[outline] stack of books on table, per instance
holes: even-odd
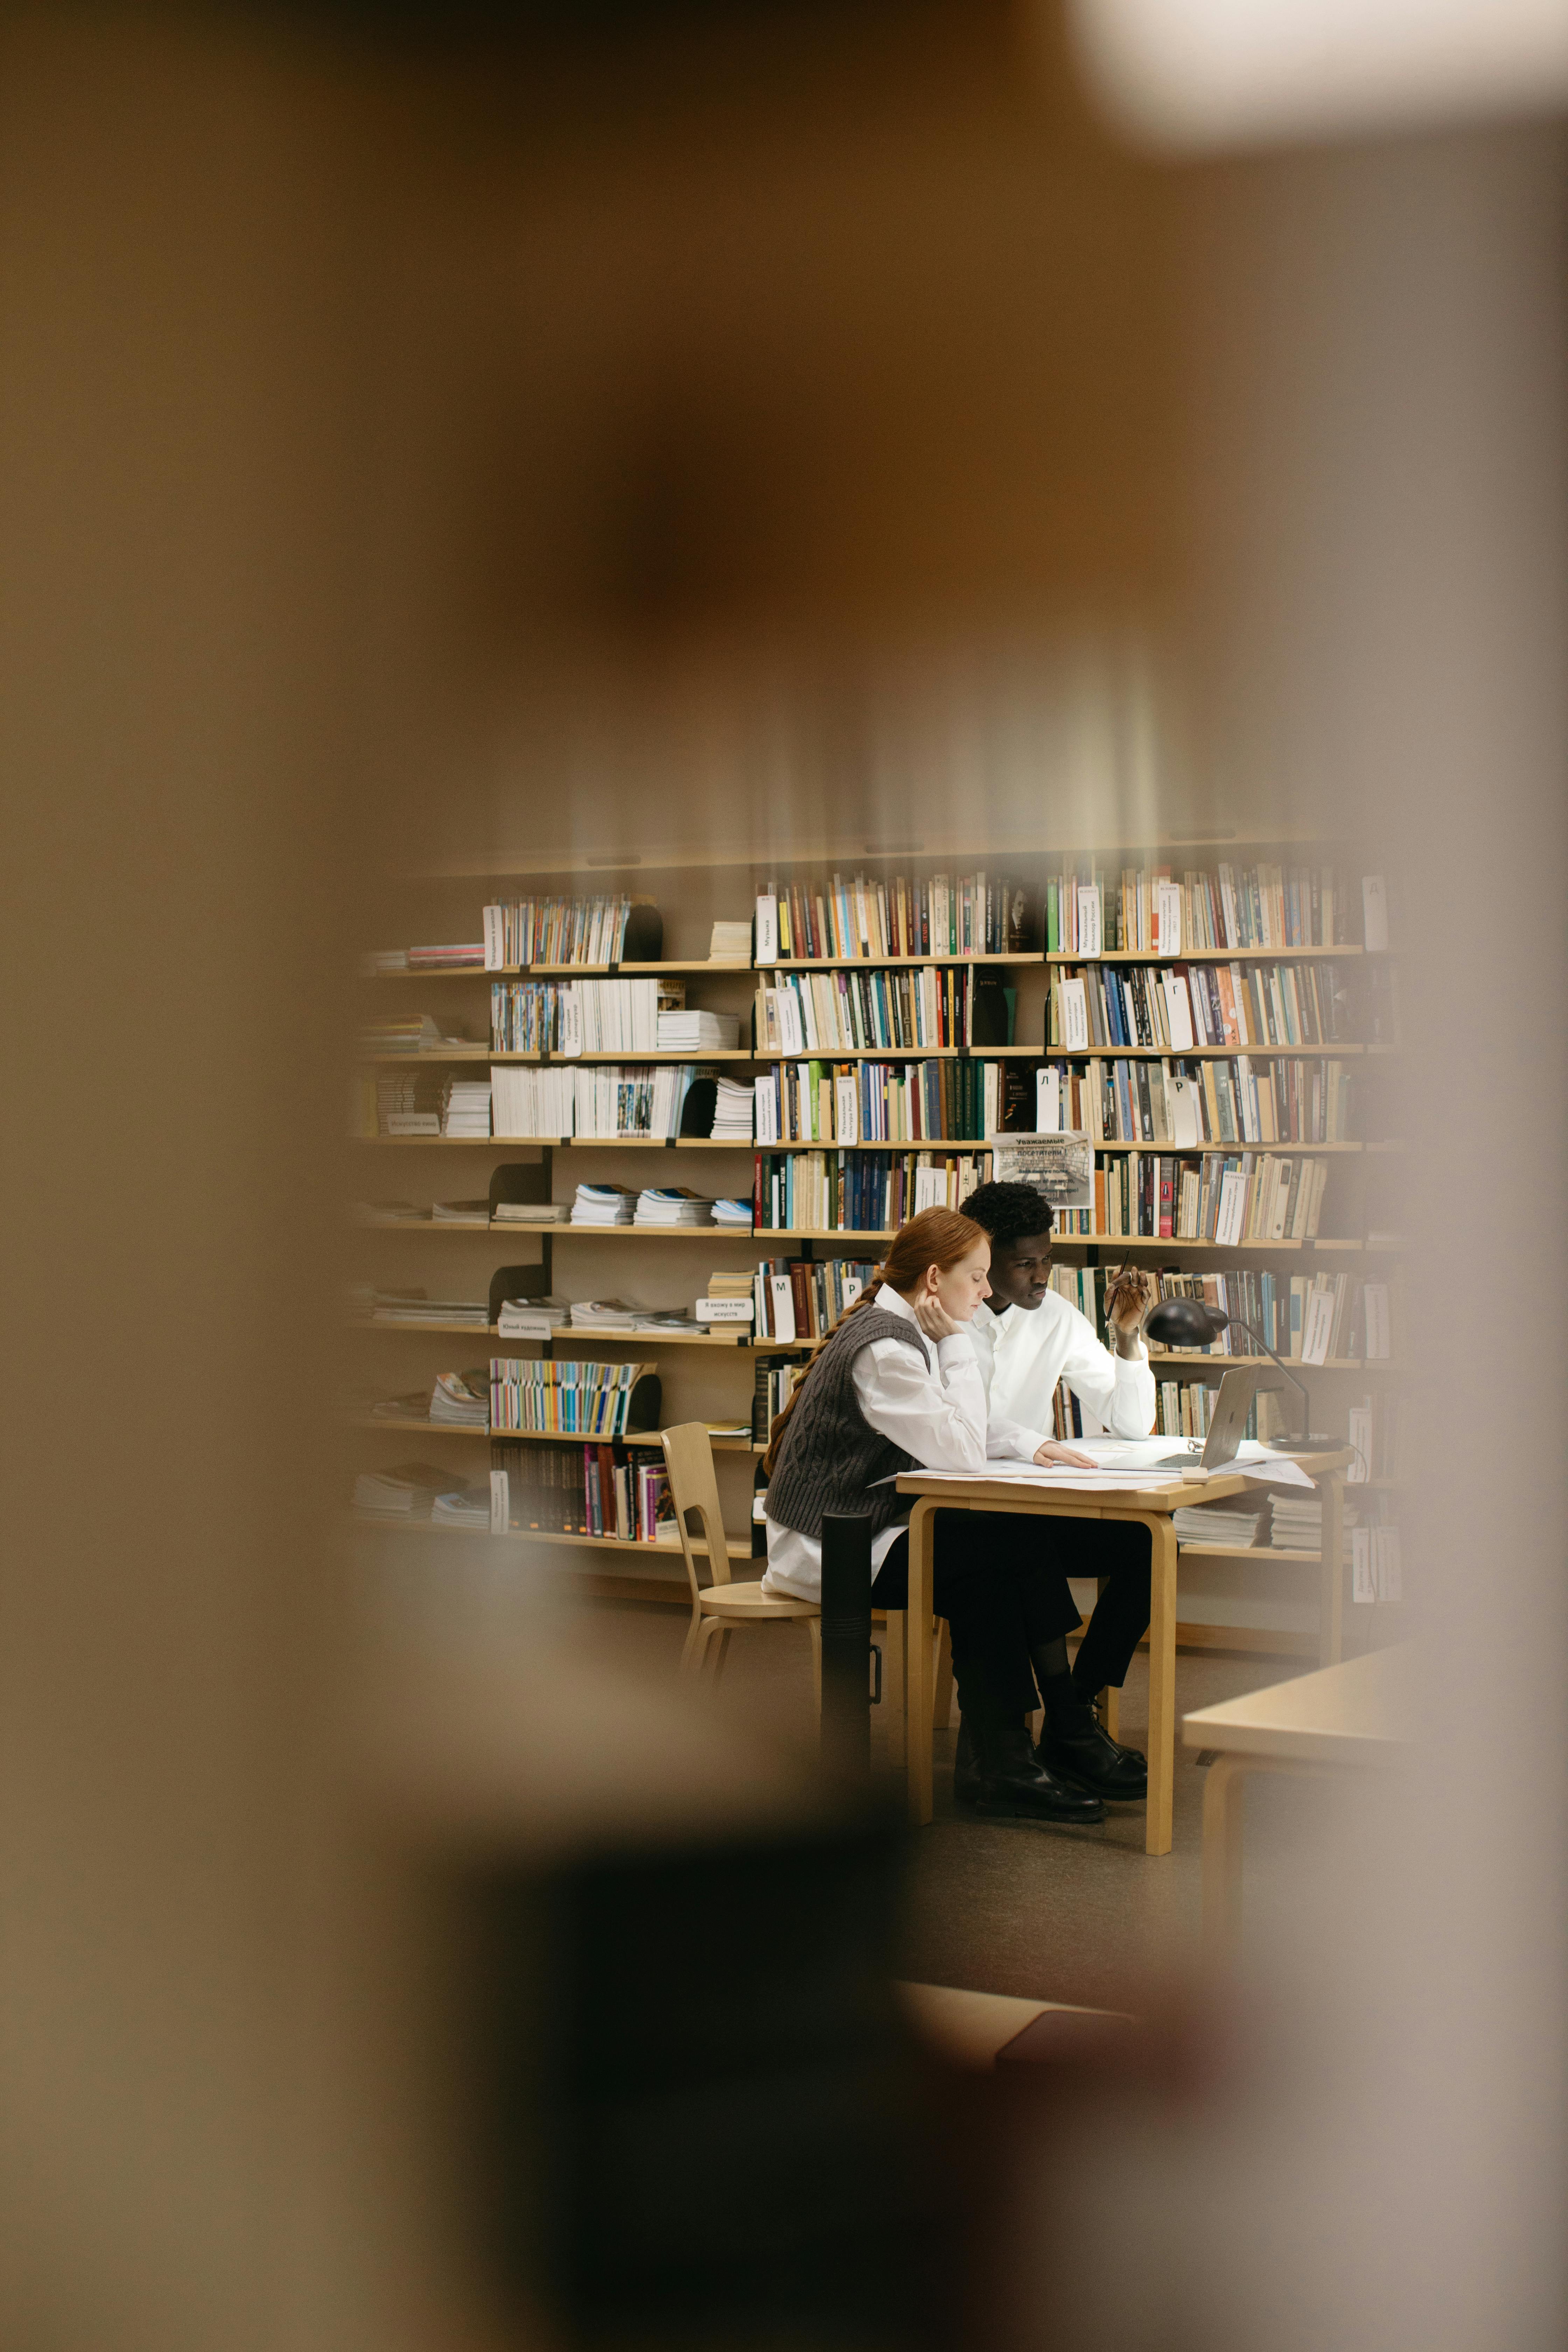
[[[452,1487],[451,1472],[416,1463],[398,1465],[384,1473],[362,1473],[356,1477],[353,1507],[359,1513],[380,1518],[402,1521],[429,1517],[435,1496]]]
[[[634,1223],[637,1226],[658,1229],[693,1228],[712,1223],[713,1202],[682,1187],[668,1188],[646,1187],[637,1197]]]
[[[658,1050],[693,1053],[735,1049],[739,1039],[739,1017],[689,1008],[659,1012],[658,1018]]]
[[[710,935],[710,961],[751,965],[752,931],[751,920],[735,921],[718,919],[713,922]]]
[[[626,1187],[580,1183],[576,1189],[570,1222],[574,1226],[611,1227],[632,1224],[638,1196]]]
[[[429,1400],[428,1415],[431,1424],[474,1429],[489,1429],[489,1376],[485,1369],[438,1374]]]
[[[547,1340],[567,1327],[571,1313],[569,1303],[550,1297],[532,1297],[502,1302],[498,1321],[498,1336],[504,1339],[532,1339]]]
[[[1244,1549],[1268,1544],[1270,1496],[1250,1494],[1217,1499],[1215,1503],[1178,1507],[1172,1517],[1177,1541]]]
[[[378,1290],[374,1294],[372,1318],[378,1323],[420,1326],[456,1324],[480,1330],[489,1330],[489,1307],[486,1301],[429,1299],[422,1289],[407,1290]]]
[[[492,1222],[497,1225],[547,1226],[565,1223],[571,1216],[573,1204],[565,1202],[495,1202],[491,1213]]]
[[[440,1080],[433,1075],[378,1075],[375,1084],[377,1131],[385,1136],[439,1136],[441,1132],[442,1088]]]
[[[713,1140],[750,1143],[753,1137],[754,1117],[754,1090],[752,1083],[739,1085],[721,1076],[716,1082],[716,1100],[711,1135]]]
[[[714,1201],[712,1204],[712,1222],[715,1227],[731,1231],[749,1233],[752,1230],[752,1203],[748,1198],[725,1197]]]
[[[489,1226],[490,1213],[488,1197],[480,1199],[434,1202],[428,1213],[430,1220],[436,1225]]]
[[[488,1484],[484,1486],[462,1487],[443,1492],[435,1498],[431,1512],[432,1524],[479,1532],[489,1532],[490,1525],[490,1496]]]
[[[443,1092],[442,1132],[449,1137],[475,1139],[489,1138],[491,1123],[491,1093],[489,1078],[482,1081],[448,1079]]]
[[[718,1270],[710,1274],[705,1295],[698,1299],[695,1312],[700,1324],[751,1328],[755,1318],[753,1276],[750,1268],[737,1272]]]

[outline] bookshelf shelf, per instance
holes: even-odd
[[[1245,1547],[1178,1542],[1179,1558],[1198,1558],[1211,1559],[1241,1559],[1289,1563],[1318,1563],[1321,1559],[1321,1550],[1264,1547]]]
[[[1166,964],[1205,962],[1269,963],[1363,957],[1366,951],[1362,945],[1231,949],[1189,949],[1171,957],[1142,950],[1107,950],[1096,957],[1068,950],[1048,951],[1043,960],[1049,964],[1127,963]]]
[[[478,1149],[510,1149],[521,1146],[541,1150],[651,1149],[668,1150],[740,1151],[751,1155],[757,1147],[752,1140],[716,1140],[710,1138],[595,1137],[518,1136],[492,1135],[485,1137],[390,1136],[358,1134],[350,1139],[356,1142],[377,1145]]]
[[[370,982],[459,978],[489,981],[511,978],[549,977],[570,979],[598,977],[643,977],[681,973],[723,975],[750,972],[755,968],[748,961],[632,961],[617,964],[541,964],[489,967],[481,965],[421,967],[405,971],[363,972],[360,977]]]
[[[1021,950],[1016,953],[957,953],[919,956],[873,956],[840,958],[774,959],[755,964],[756,971],[870,971],[919,968],[964,968],[972,965],[1002,968],[1038,967],[1048,960],[1042,950]]]
[[[579,1433],[480,1429],[414,1419],[399,1419],[367,1413],[350,1415],[347,1425],[354,1429],[376,1433],[457,1438],[490,1444],[590,1444],[620,1443],[650,1445],[658,1444],[662,1433],[658,1429],[626,1430],[615,1439]],[[767,1449],[751,1439],[710,1433],[712,1450],[761,1456]]]
[[[509,1528],[503,1537],[491,1537],[488,1530],[442,1525],[425,1518],[408,1520],[400,1516],[350,1512],[350,1523],[357,1528],[374,1528],[400,1534],[422,1534],[445,1538],[467,1538],[489,1541],[537,1542],[659,1557],[670,1561],[678,1570],[684,1566],[679,1543],[650,1543],[612,1537],[569,1534],[541,1528]],[[731,1560],[749,1560],[752,1557],[749,1538],[730,1538],[726,1549]],[[685,1601],[688,1591],[682,1574],[679,1597]]]
[[[1209,1356],[1199,1350],[1149,1350],[1150,1365],[1162,1365],[1175,1370],[1206,1370],[1221,1371],[1252,1364],[1268,1363],[1268,1359],[1258,1356]],[[1292,1373],[1304,1374],[1323,1371],[1361,1374],[1369,1370],[1384,1369],[1379,1360],[1358,1358],[1331,1358],[1321,1363],[1307,1363],[1303,1360],[1286,1356],[1282,1360]]]
[[[1100,1234],[1058,1234],[1053,1246],[1058,1251],[1069,1247],[1100,1247],[1114,1253],[1129,1251],[1207,1252],[1225,1255],[1312,1252],[1329,1248],[1337,1251],[1359,1251],[1363,1245],[1359,1240],[1324,1242],[1318,1239],[1284,1239],[1223,1244],[1215,1241]]]
[[[1008,1052],[1026,1051],[1036,1059],[1078,1062],[1150,1058],[1178,1062],[1206,1058],[1258,1061],[1343,1059],[1382,1050],[1357,1043],[1328,1042],[1318,1045],[1263,1045],[1182,1047],[1095,1045],[1069,1047],[1053,1044],[1040,1048],[1008,1048]],[[986,1058],[1003,1049],[974,1048],[974,1058]],[[769,1055],[769,1059],[802,1057]],[[825,1055],[810,1058],[837,1058]]]
[[[1029,1045],[938,1046],[871,1046],[859,1048],[835,1046],[791,1052],[760,1046],[746,1058],[757,1063],[809,1062],[845,1062],[863,1059],[902,1062],[952,1058],[979,1061],[1015,1058],[1037,1060],[1045,1057],[1043,1049]]]
[[[617,1332],[564,1328],[553,1334],[549,1344],[575,1349],[584,1347],[596,1349],[693,1347],[770,1353],[806,1349],[814,1342],[756,1339],[749,1332],[735,1338],[727,1333]],[[476,1339],[500,1339],[498,1326],[435,1322],[405,1323],[370,1318],[352,1319],[350,1328],[384,1333],[457,1333]],[[510,1337],[500,1343],[510,1349],[546,1345],[539,1338]]]
[[[1364,1147],[1358,1141],[1310,1142],[1293,1140],[1252,1143],[1211,1141],[1179,1145],[1168,1141],[1140,1142],[1091,1139],[1095,1151],[1119,1152],[1138,1156],[1194,1158],[1205,1155],[1258,1151],[1292,1156],[1361,1153]],[[988,1149],[992,1139],[986,1138],[910,1138],[850,1144],[830,1141],[758,1142],[744,1148],[768,1154],[807,1151],[867,1152],[931,1151],[950,1155],[972,1153]]]
[[[439,1052],[427,1051],[406,1054],[363,1054],[359,1058],[363,1064],[437,1066],[467,1062],[557,1066],[630,1063],[637,1065],[722,1062],[754,1062],[758,1057],[747,1049],[658,1050],[629,1048],[614,1052],[542,1055],[538,1054],[501,1052],[484,1045]]]

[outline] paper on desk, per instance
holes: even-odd
[[[1155,1466],[1179,1447],[1180,1441],[1156,1435],[1146,1439],[1085,1438],[1065,1441],[1094,1461],[1093,1469],[1012,1459],[990,1460],[979,1470],[921,1469],[919,1475],[953,1481],[996,1480],[1038,1486],[1122,1490],[1173,1486],[1184,1480],[1202,1482],[1207,1475],[1201,1465],[1200,1453],[1194,1453],[1190,1468],[1170,1470]],[[1255,1441],[1244,1441],[1235,1461],[1215,1475],[1243,1475],[1248,1482],[1312,1488],[1312,1481],[1295,1461],[1271,1453]]]

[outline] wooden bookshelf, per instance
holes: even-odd
[[[1069,949],[1047,950],[1040,929],[1041,946],[1003,951],[940,952],[920,955],[776,956],[761,962],[743,956],[720,961],[703,955],[591,965],[532,963],[496,969],[472,965],[417,968],[397,972],[365,972],[363,978],[473,982],[487,985],[539,979],[561,982],[609,978],[670,979],[698,983],[687,992],[700,996],[704,979],[734,983],[710,1001],[736,1009],[775,975],[894,972],[976,969],[1017,978],[1015,1038],[1034,1035],[1043,1042],[1001,1045],[874,1045],[804,1048],[795,1054],[762,1047],[634,1051],[631,1047],[592,1054],[500,1053],[479,1042],[430,1051],[360,1057],[376,1068],[409,1070],[509,1065],[529,1066],[693,1064],[717,1070],[738,1065],[733,1076],[777,1064],[886,1062],[903,1066],[926,1060],[1012,1063],[1167,1062],[1188,1066],[1200,1060],[1353,1064],[1360,1119],[1370,1127],[1365,1103],[1377,1091],[1367,1083],[1371,1057],[1388,1058],[1399,1049],[1358,1039],[1291,1045],[1202,1045],[1178,1050],[1167,1046],[1088,1045],[1071,1049],[1043,1043],[1051,983],[1062,968],[1210,966],[1230,963],[1248,969],[1328,963],[1355,964],[1366,958],[1364,947],[1341,939],[1333,946],[1295,945],[1237,948],[1188,947],[1176,956],[1120,946],[1094,958]],[[539,1225],[490,1222],[472,1225],[411,1220],[405,1222],[365,1221],[360,1234],[480,1234],[543,1270],[533,1277],[568,1296],[578,1285],[562,1278],[564,1269],[584,1264],[580,1256],[560,1261],[552,1284],[551,1256],[556,1241],[674,1242],[724,1244],[725,1255],[712,1262],[727,1265],[738,1244],[755,1261],[765,1256],[879,1257],[892,1236],[890,1229],[681,1227]],[[560,1329],[548,1340],[501,1340],[494,1324],[480,1332],[468,1324],[384,1322],[366,1318],[358,1328],[380,1332],[430,1333],[442,1339],[483,1337],[489,1350],[579,1356],[633,1353],[661,1359],[667,1350],[665,1420],[673,1423],[688,1416],[670,1408],[672,1388],[680,1405],[693,1398],[692,1418],[712,1419],[729,1412],[729,1390],[717,1393],[718,1375],[704,1371],[705,1358],[680,1351],[707,1349],[798,1358],[814,1343],[806,1340],[782,1341],[734,1328],[681,1334]],[[552,1172],[552,1154],[670,1151],[793,1155],[814,1151],[843,1153],[847,1160],[924,1154],[934,1160],[966,1160],[987,1150],[986,1137],[909,1137],[858,1139],[852,1144],[798,1138],[774,1143],[707,1137],[597,1136],[376,1137],[355,1139],[404,1148],[489,1151],[490,1170],[510,1158],[542,1169],[542,1189],[546,1197],[560,1188]],[[1392,1234],[1372,1244],[1364,1234],[1342,1233],[1311,1238],[1223,1244],[1214,1240],[1102,1234],[1059,1234],[1056,1249],[1059,1264],[1080,1266],[1086,1256],[1110,1267],[1121,1262],[1230,1272],[1273,1266],[1283,1280],[1288,1272],[1362,1268],[1370,1255],[1380,1273],[1388,1269],[1401,1244]],[[1204,1141],[1178,1147],[1173,1142],[1094,1139],[1092,1150],[1114,1166],[1157,1156],[1192,1162],[1206,1156],[1249,1153],[1295,1160],[1321,1157],[1335,1166],[1329,1213],[1338,1223],[1361,1223],[1361,1174],[1371,1154],[1399,1151],[1401,1144],[1337,1138],[1330,1142],[1289,1138],[1271,1143]],[[685,928],[677,920],[672,936],[679,945],[706,939],[709,914],[731,918],[750,909],[752,882],[760,884],[776,869],[771,859],[749,872],[743,860],[713,859],[700,849],[666,869],[667,919],[683,889],[693,888],[692,869],[718,866],[732,872],[732,886],[715,889],[710,907],[689,906]],[[941,869],[956,876],[970,869],[957,850],[945,856],[870,855],[847,861],[826,847],[817,854],[777,860],[778,876],[821,877],[834,869],[861,871],[891,883],[900,873],[928,877]],[[1163,856],[1155,848],[1125,854],[1127,864],[1169,864],[1179,875],[1187,866],[1212,869],[1221,859],[1241,869],[1260,858],[1285,864],[1305,864],[1304,845],[1279,847],[1190,844]],[[1324,1399],[1343,1398],[1346,1380],[1363,1381],[1377,1395],[1404,1368],[1394,1360],[1343,1357],[1316,1366],[1286,1358],[1288,1369],[1303,1381],[1321,1372]],[[997,859],[994,851],[972,858],[1000,879],[993,866],[1002,865],[1033,894],[1039,923],[1044,919],[1043,877],[1069,872],[1075,862],[1063,852],[1023,854]],[[1161,1380],[1213,1381],[1252,1357],[1213,1356],[1198,1351],[1161,1350],[1151,1355],[1152,1367]],[[1335,910],[1340,928],[1359,920],[1357,868],[1335,856]],[[689,1266],[691,1258],[638,1260],[623,1253],[602,1271],[607,1286],[613,1263],[618,1287],[625,1265],[626,1288],[640,1290],[656,1266]],[[531,1529],[522,1539],[659,1553],[678,1571],[679,1552],[666,1546],[621,1544],[616,1538],[566,1538]],[[608,881],[609,868],[579,860],[559,870],[574,878],[539,887],[588,889],[621,887]],[[1247,1558],[1282,1561],[1314,1559],[1310,1553],[1201,1546],[1183,1549],[1195,1558]],[[355,1430],[485,1436],[487,1433],[453,1431],[439,1424],[384,1422],[366,1415],[354,1421]],[[573,1444],[584,1441],[543,1433],[497,1433],[508,1442]],[[721,1483],[728,1515],[739,1502],[738,1470],[725,1469]],[[1122,853],[1106,851],[1100,868],[1113,895]],[[749,1441],[715,1441],[717,1453],[744,1458],[753,1452]],[[511,893],[509,880],[497,874],[493,885],[475,891],[476,899]],[[1361,1482],[1367,1494],[1399,1492],[1397,1480]],[[463,929],[445,928],[455,920],[449,906],[436,938],[463,937]],[[419,1279],[431,1278],[402,1242],[394,1255],[403,1263],[420,1265]],[[740,1193],[739,1170],[723,1174],[714,1167],[711,1178],[723,1191],[731,1176]],[[519,1181],[489,1177],[498,1193],[522,1189]],[[706,1192],[706,1181],[684,1172],[706,1163],[686,1161],[682,1178]],[[650,1171],[647,1178],[626,1171],[625,1181],[674,1181],[672,1174],[656,1178]],[[734,1557],[747,1557],[752,1543],[742,1538],[731,1543]],[[648,888],[653,870],[637,875],[631,887]],[[1243,1646],[1270,1646],[1262,1636],[1242,1636]],[[443,1263],[472,1267],[473,1256],[448,1257]],[[480,999],[463,999],[465,1012],[479,1010]],[[463,1189],[458,1171],[450,1171],[451,1190]],[[1294,1638],[1280,1637],[1275,1647],[1297,1647]],[[678,1598],[685,1589],[682,1579],[670,1584]],[[1230,1640],[1227,1629],[1216,1629],[1213,1638]],[[456,1021],[457,996],[446,999]],[[636,1433],[646,1444],[656,1433]]]
[[[503,1536],[491,1536],[488,1530],[443,1524],[426,1517],[416,1518],[392,1514],[382,1515],[351,1510],[347,1517],[353,1528],[447,1538],[466,1538],[489,1541],[537,1542],[659,1557],[669,1561],[681,1575],[677,1594],[672,1595],[689,1607],[682,1552],[678,1543],[651,1543],[613,1537],[560,1533],[543,1528],[509,1528]],[[727,1546],[730,1559],[742,1561],[752,1559],[750,1540],[730,1538]]]

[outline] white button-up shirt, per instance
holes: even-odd
[[[925,1341],[934,1359],[929,1369],[917,1351],[900,1339],[886,1338],[863,1346],[855,1357],[852,1378],[860,1410],[870,1425],[888,1437],[923,1467],[983,1471],[988,1453],[986,1397],[972,1324],[939,1342]],[[762,1580],[764,1592],[816,1601],[821,1597],[821,1543],[769,1517],[766,1523],[768,1568]],[[911,1307],[885,1283],[877,1293],[875,1305],[920,1327]],[[906,1528],[897,1521],[872,1538],[873,1576]]]
[[[973,1344],[987,1391],[989,1409],[988,1450],[992,1455],[1031,1458],[1038,1446],[1054,1434],[1052,1399],[1058,1381],[1064,1378],[1085,1407],[1115,1436],[1142,1437],[1150,1434],[1155,1416],[1155,1384],[1142,1339],[1135,1358],[1113,1356],[1098,1338],[1087,1317],[1057,1292],[1048,1289],[1037,1308],[1013,1306],[998,1314],[982,1303],[973,1321]]]

